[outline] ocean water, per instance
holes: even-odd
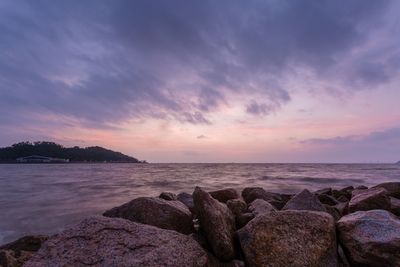
[[[306,188],[315,190],[327,187],[339,188],[351,185],[364,185],[369,186],[388,181],[400,181],[400,164],[390,164],[9,164],[0,164],[0,244],[6,243],[27,234],[49,234],[57,232],[89,215],[99,214],[108,209],[140,196],[158,196],[160,192],[167,191],[178,193],[183,191],[191,193],[196,185],[201,186],[208,190],[232,187],[239,189],[251,186],[260,186],[269,191],[277,192],[294,193]]]

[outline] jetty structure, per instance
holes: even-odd
[[[31,155],[33,156],[20,157],[16,159],[16,162],[19,163],[68,163],[69,161],[69,159],[57,158],[34,155]]]

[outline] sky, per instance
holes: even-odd
[[[393,162],[400,161],[400,1],[376,0],[253,0],[249,1],[227,0],[157,0],[90,0],[46,1],[0,0],[0,146],[7,146],[20,141],[49,140],[68,146],[102,146],[153,162]]]

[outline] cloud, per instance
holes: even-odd
[[[195,138],[200,139],[205,139],[208,137],[204,135],[200,135]]]
[[[359,54],[353,59],[353,51],[366,43],[373,32],[381,27],[391,1],[356,0],[352,1],[255,1],[250,3],[239,1],[201,1],[197,2],[178,0],[156,2],[148,1],[73,1],[59,2],[40,0],[34,3],[30,1],[20,1],[2,2],[0,12],[0,109],[0,122],[4,124],[19,121],[21,126],[27,114],[31,114],[31,122],[45,114],[77,119],[81,124],[103,127],[134,118],[147,119],[175,120],[182,123],[201,124],[212,124],[212,113],[232,104],[232,98],[255,97],[261,96],[263,101],[241,102],[247,113],[259,116],[278,112],[280,107],[291,101],[290,89],[287,85],[287,78],[298,75],[300,69],[310,69],[318,77],[337,86],[347,85],[348,90],[363,88],[368,84],[378,85],[390,81],[400,66],[394,60],[394,48],[385,51],[393,51],[392,56],[383,58],[380,53],[366,56]],[[346,74],[337,70],[345,68]]]

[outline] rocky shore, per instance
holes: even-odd
[[[400,182],[382,183],[370,188],[362,186],[337,189],[327,188],[313,192],[306,189],[294,195],[274,193],[262,188],[245,188],[241,192],[231,188],[208,192],[197,186],[192,194],[182,193],[177,195],[167,192],[161,193],[159,197],[141,197],[104,212],[103,216],[89,217],[78,224],[58,234],[49,237],[41,236],[28,236],[0,247],[0,266],[6,267],[23,266],[29,267],[50,266],[192,266],[225,267],[254,266],[376,266],[395,267],[400,265]]]

